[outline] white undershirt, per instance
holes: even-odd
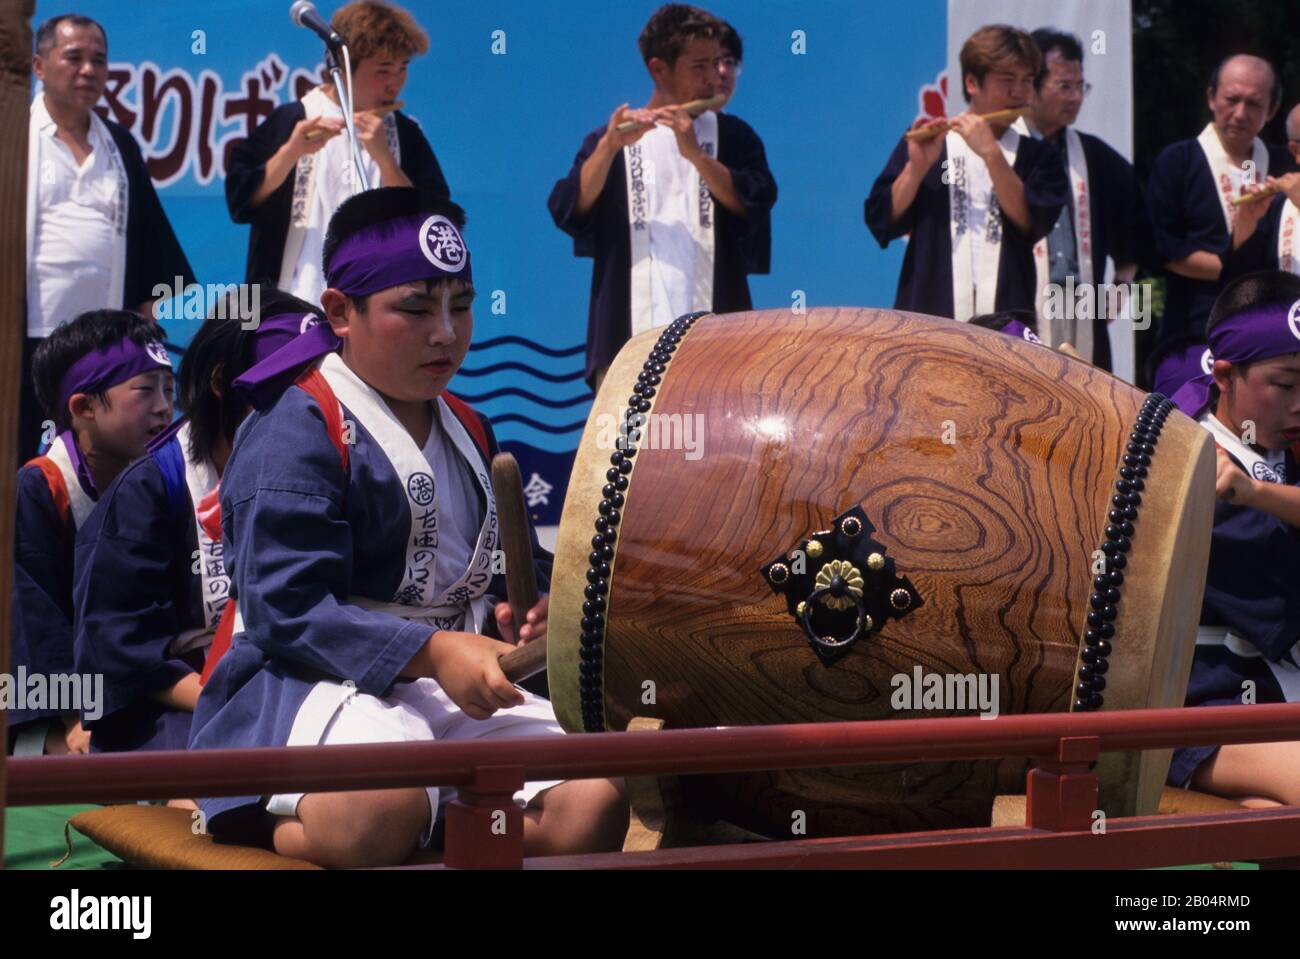
[[[482,516],[476,482],[463,458],[458,452],[435,414],[433,426],[422,452],[433,473],[438,507],[438,540],[434,573],[434,594],[438,595],[462,577],[470,564],[482,525]]]
[[[354,184],[356,176],[352,160],[349,137],[345,131],[333,137],[315,156],[314,194],[302,245],[288,292],[310,303],[317,303],[326,285],[321,263],[325,235],[330,218],[341,204],[359,190]],[[380,185],[380,172],[377,164],[364,146],[358,146],[372,187]],[[322,112],[322,116],[342,119],[343,114],[338,105],[329,100]]]
[[[37,338],[47,337],[59,324],[89,310],[121,307],[122,290],[110,290],[114,240],[113,217],[118,180],[110,157],[111,145],[104,143],[98,124],[90,124],[88,140],[93,151],[79,167],[69,146],[56,136],[57,125],[51,120],[41,126],[40,135],[48,138],[40,151],[43,166],[36,177],[38,219],[27,276],[27,336]]]
[[[641,139],[647,195],[647,217],[650,239],[652,298],[652,326],[667,326],[679,317],[696,309],[692,299],[695,286],[695,271],[701,264],[700,252],[691,233],[690,220],[694,214],[693,193],[699,189],[698,173],[690,162],[682,157],[673,131],[666,127],[656,127]]]

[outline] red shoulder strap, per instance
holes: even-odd
[[[200,675],[200,686],[206,685],[212,674],[217,664],[229,649],[233,638],[233,629],[236,610],[236,602],[232,599],[228,598],[224,606],[216,628],[213,640],[209,647],[206,655],[204,667]]]
[[[66,527],[70,522],[70,499],[65,480],[62,473],[56,464],[46,456],[38,456],[29,461],[24,465],[35,467],[41,471],[45,479],[55,506],[61,521]]]
[[[342,415],[339,403],[328,382],[316,367],[311,367],[296,379],[295,384],[315,399],[320,407],[324,416],[327,434],[339,452],[343,469],[349,470],[349,448],[344,439]]]
[[[482,422],[477,414],[469,404],[448,392],[444,391],[442,395],[453,413],[466,429],[475,442],[486,461],[490,461],[491,457],[487,436]]]

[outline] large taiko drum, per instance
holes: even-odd
[[[630,340],[607,371],[577,454],[558,537],[549,620],[548,682],[557,713],[568,731],[622,730],[635,715],[663,719],[667,728],[911,718],[989,713],[1027,713],[1176,706],[1185,695],[1209,549],[1215,462],[1208,434],[1158,398],[1045,347],[948,320],[868,308],[697,315]],[[683,785],[700,810],[770,835],[789,836],[795,811],[804,812],[808,836],[987,824],[995,795],[1023,791],[1025,759],[808,770],[692,778]],[[1103,757],[1100,802],[1109,816],[1154,813],[1169,761],[1168,751]]]

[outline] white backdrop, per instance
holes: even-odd
[[[955,115],[965,109],[958,56],[963,42],[982,25],[1005,23],[1030,32],[1043,26],[1075,34],[1084,47],[1084,77],[1094,88],[1081,109],[1076,128],[1100,137],[1131,161],[1133,154],[1132,41],[1130,0],[968,0],[948,0],[948,38],[949,116]],[[1131,382],[1135,381],[1132,322],[1119,318],[1110,324],[1113,365],[1116,375]]]

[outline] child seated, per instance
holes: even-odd
[[[73,591],[75,664],[79,673],[104,676],[104,701],[98,719],[85,721],[92,751],[186,748],[205,649],[211,643],[227,597],[229,580],[223,566],[218,487],[238,427],[250,409],[235,385],[239,377],[260,361],[274,362],[282,348],[308,340],[319,343],[313,357],[338,346],[327,324],[312,335],[305,330],[323,323],[323,314],[305,302],[265,287],[255,297],[261,311],[247,322],[225,304],[199,328],[182,359],[177,380],[184,415],[150,443],[148,453],[124,470],[102,496],[77,536]]]
[[[98,496],[131,461],[144,453],[148,441],[169,426],[173,412],[172,372],[162,330],[150,319],[122,310],[101,310],[85,313],[58,327],[35,351],[32,371],[37,397],[58,432],[46,453],[26,463],[17,474],[11,660],[13,670],[49,677],[74,673],[72,582],[75,532],[87,519]],[[59,708],[15,708],[9,718],[9,746],[15,755],[83,753],[89,750],[89,737],[72,708]],[[84,701],[75,707],[95,718],[103,703]]]
[[[549,702],[510,685],[497,662],[516,643],[544,636],[548,601],[544,596],[521,624],[512,623],[500,576],[491,573],[498,523],[488,471],[496,443],[487,421],[445,390],[471,344],[473,288],[460,208],[447,202],[425,206],[412,188],[380,188],[351,197],[332,216],[322,254],[327,283],[321,305],[343,348],[309,369],[268,408],[253,413],[241,428],[221,483],[222,522],[236,615],[233,640],[199,697],[190,740],[193,748],[365,743],[562,735]],[[199,801],[216,838],[268,841],[277,852],[332,867],[392,865],[429,843],[441,804],[451,799],[451,789],[413,789],[212,798]],[[525,803],[524,846],[530,856],[616,848],[628,818],[619,783],[605,780],[530,783],[516,798]],[[494,616],[506,643],[481,635]]]
[[[1300,587],[1300,473],[1294,449],[1300,438],[1300,276],[1268,271],[1232,281],[1218,297],[1206,327],[1212,372],[1189,380],[1174,396],[1175,403],[1215,437],[1218,461],[1214,526],[1206,587],[1187,697],[1187,705],[1300,701]],[[1300,741],[1184,748],[1175,752],[1168,782],[1234,798],[1251,805],[1300,804]]]

